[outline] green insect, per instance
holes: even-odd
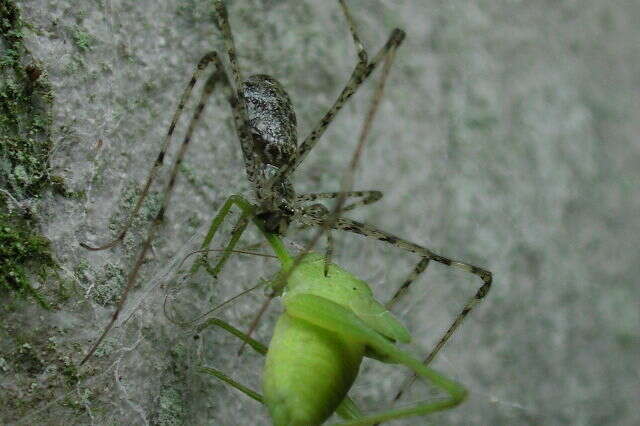
[[[238,383],[214,368],[203,367],[202,371],[213,375],[267,406],[274,425],[320,425],[335,412],[345,419],[340,425],[367,425],[398,418],[427,414],[452,408],[464,400],[467,393],[464,387],[427,367],[406,352],[399,349],[393,342],[409,343],[411,335],[375,297],[367,284],[335,264],[329,264],[329,273],[325,276],[325,258],[315,253],[307,254],[292,271],[295,260],[287,251],[279,237],[264,233],[282,265],[282,269],[270,284],[275,294],[282,295],[284,312],[277,322],[274,333],[268,348],[222,320],[210,319],[200,326],[199,331],[215,325],[240,338],[258,352],[267,356],[262,380],[264,396]],[[424,379],[447,393],[449,397],[430,402],[422,402],[408,408],[396,409],[377,414],[364,416],[347,394],[357,376],[360,364],[364,356],[376,359],[382,362],[402,364]],[[282,277],[288,277],[286,283],[282,283]]]

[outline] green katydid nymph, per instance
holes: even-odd
[[[207,367],[202,370],[217,377],[267,406],[274,425],[320,425],[335,412],[346,420],[339,425],[366,425],[403,417],[426,414],[451,408],[461,403],[465,398],[467,392],[462,386],[427,367],[418,360],[396,346],[394,342],[408,343],[411,335],[375,297],[367,284],[335,264],[329,264],[329,273],[325,276],[325,258],[315,253],[308,254],[291,270],[295,260],[286,250],[280,239],[271,233],[266,235],[282,265],[282,269],[271,285],[277,294],[281,294],[284,310],[276,325],[268,348],[222,320],[212,319],[200,326],[201,330],[214,324],[235,335],[267,357],[262,379],[264,396],[245,387],[215,369]],[[371,415],[363,415],[347,394],[357,375],[364,355],[388,363],[402,364],[446,393],[448,397],[430,402],[422,402],[408,408],[396,409]],[[286,277],[287,281],[283,285],[281,277]]]

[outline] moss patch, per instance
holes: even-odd
[[[177,344],[170,350],[172,360],[163,373],[161,389],[154,415],[151,417],[154,424],[165,426],[175,426],[185,424],[187,412],[187,402],[190,396],[188,387],[184,384],[189,382],[186,376],[188,371],[187,354],[186,348],[181,344]]]
[[[87,51],[92,49],[92,46],[95,41],[93,37],[88,33],[83,30],[79,27],[76,27],[72,34],[73,40],[77,47],[82,51]]]
[[[18,9],[13,1],[0,1],[0,231],[0,291],[15,294],[19,297],[31,296],[43,307],[50,306],[29,281],[33,276],[38,275],[42,278],[47,270],[56,266],[49,250],[49,242],[37,232],[36,223],[30,208],[45,190],[52,190],[67,195],[61,178],[50,175],[49,157],[53,144],[50,136],[52,93],[46,77],[46,73],[23,44],[24,31],[29,29],[21,19]]]
[[[77,353],[79,349],[68,337],[73,334],[73,330],[52,326],[46,323],[35,324],[28,318],[18,319],[0,325],[0,368],[5,375],[12,378],[12,386],[8,386],[0,395],[0,404],[4,409],[0,414],[0,424],[11,424],[24,417],[33,414],[33,409],[47,403],[62,409],[61,413],[85,414],[93,396],[91,391],[80,384],[87,376],[78,371],[70,355]],[[44,420],[48,414],[43,413],[41,418],[37,416],[31,420],[31,424],[51,424],[51,419]]]
[[[48,271],[57,267],[49,251],[49,241],[40,235],[32,232],[32,225],[30,221],[15,215],[0,213],[0,289],[21,298],[32,297],[43,307],[49,309],[50,305],[43,297],[40,292],[33,288],[30,282],[30,275],[27,270],[33,271],[44,281]]]
[[[25,26],[21,20],[17,7],[11,2],[2,1],[0,5],[0,38],[3,49],[0,58],[0,187],[5,188],[18,200],[36,196],[47,187],[62,188],[61,181],[49,177],[49,154],[52,148],[52,142],[50,137],[52,92],[46,78],[46,73],[30,55],[23,43],[23,33]]]

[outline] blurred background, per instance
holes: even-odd
[[[396,26],[408,34],[398,53],[370,139],[356,174],[356,188],[383,190],[385,198],[350,215],[446,255],[492,270],[494,287],[433,363],[433,367],[467,386],[471,398],[453,411],[392,424],[537,425],[631,425],[640,423],[637,401],[640,392],[640,293],[638,289],[640,216],[640,100],[640,3],[633,1],[562,0],[348,1],[369,55],[373,56]],[[253,388],[259,390],[261,359],[249,352],[237,358],[238,341],[212,328],[197,334],[166,319],[165,288],[182,284],[182,291],[167,303],[167,310],[187,320],[272,275],[278,268],[274,260],[235,255],[217,282],[204,274],[185,279],[179,264],[200,242],[213,215],[230,194],[250,192],[228,105],[219,92],[213,95],[183,165],[166,219],[120,321],[93,358],[80,369],[77,364],[108,321],[149,222],[162,200],[157,184],[125,243],[108,251],[90,252],[79,247],[81,240],[97,245],[116,235],[136,199],[138,190],[157,154],[182,91],[202,54],[224,49],[208,0],[182,0],[77,2],[60,0],[2,1],[3,101],[6,115],[18,86],[31,106],[12,112],[20,124],[4,130],[2,169],[3,212],[28,218],[33,233],[48,238],[57,268],[41,275],[33,268],[29,279],[52,309],[7,294],[0,312],[0,422],[6,424],[79,424],[247,425],[270,424],[264,407],[197,369],[202,364],[221,369]],[[287,88],[297,112],[301,140],[338,96],[356,62],[355,50],[337,2],[274,0],[227,1],[243,74],[271,74]],[[478,279],[433,264],[394,311],[415,337],[407,349],[418,357],[427,353],[478,286]],[[377,72],[347,105],[294,177],[299,193],[338,190],[370,100]],[[418,259],[409,253],[354,235],[336,232],[336,262],[369,282],[380,300],[387,300]],[[350,395],[369,412],[388,407],[407,371],[367,360]],[[47,169],[36,178],[31,168],[19,165],[21,141],[29,131],[26,121],[38,131],[35,140],[50,144],[41,160]],[[264,297],[259,289],[217,314],[246,330]],[[417,383],[398,404],[438,397],[430,387]],[[255,335],[266,343],[280,306],[275,302]],[[309,233],[294,231],[287,236],[291,246],[305,243]],[[176,146],[183,134],[195,97],[176,131]],[[232,225],[211,246],[222,247]],[[261,240],[255,232],[243,238],[247,245]]]

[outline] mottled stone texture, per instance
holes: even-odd
[[[395,0],[351,0],[350,4],[366,47],[373,55],[396,25],[407,32],[356,180],[356,188],[384,190],[383,200],[352,215],[443,253],[493,270],[495,287],[432,365],[468,386],[471,399],[458,409],[428,419],[438,424],[477,425],[631,425],[640,422],[637,398],[640,393],[640,318],[638,245],[640,206],[640,125],[638,88],[640,84],[640,5],[637,1]],[[124,317],[134,314],[123,327],[115,329],[78,379],[47,387],[52,376],[70,373],[59,368],[61,358],[72,368],[104,325],[158,197],[153,196],[131,237],[121,247],[91,254],[78,246],[78,241],[104,242],[125,218],[137,188],[157,154],[179,96],[199,58],[210,49],[222,50],[221,36],[211,17],[210,3],[204,0],[104,1],[23,0],[17,3],[31,28],[24,43],[43,67],[54,91],[52,166],[72,190],[87,192],[83,200],[48,196],[37,202],[42,231],[51,240],[68,286],[76,286],[72,298],[50,313],[26,302],[0,319],[22,331],[20,341],[2,331],[0,382],[16,405],[0,409],[0,423],[49,424],[171,424],[252,425],[268,423],[266,409],[196,370],[200,362],[223,369],[253,388],[259,388],[260,359],[251,353],[236,359],[238,342],[212,329],[197,338],[167,320],[163,312],[163,284],[176,280],[176,263],[200,242],[204,227],[227,196],[248,188],[227,102],[215,95],[195,136],[163,228],[137,290],[129,298]],[[284,83],[296,109],[299,135],[305,135],[339,93],[357,58],[337,1],[237,0],[228,5],[243,73],[268,73]],[[434,265],[395,311],[416,337],[409,350],[424,354],[479,285],[473,278]],[[336,190],[357,136],[373,85],[369,83],[344,109],[294,178],[297,192]],[[382,299],[389,296],[417,258],[354,235],[337,235],[336,261],[370,282]],[[188,319],[274,272],[272,261],[238,255],[216,283],[202,275],[197,286],[186,286],[173,305]],[[368,409],[380,409],[403,380],[405,370],[368,361],[351,394]],[[246,328],[263,296],[258,290],[219,314]],[[418,384],[401,403],[435,397],[428,388]],[[278,306],[257,331],[259,339],[267,341]],[[397,424],[427,424],[427,419],[412,419]],[[304,234],[293,232],[290,240],[304,242]],[[184,133],[185,119],[175,132],[178,138]]]

